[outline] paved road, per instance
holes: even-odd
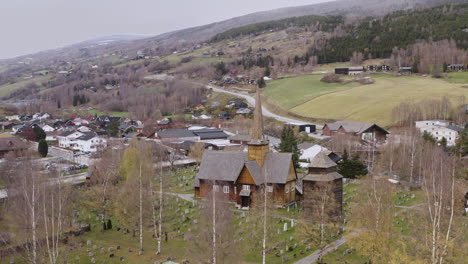
[[[76,184],[80,184],[86,181],[87,173],[88,172],[86,172],[82,173],[64,176],[60,179],[62,183],[70,183],[74,185]],[[0,201],[7,198],[8,196],[7,190],[5,189],[0,189]],[[58,178],[52,178],[47,180],[47,182],[50,184],[55,184],[57,179]]]
[[[206,85],[207,88],[212,90],[216,92],[228,94],[229,94],[247,99],[247,103],[253,107],[255,107],[255,98],[247,94],[239,92],[235,92],[229,91],[215,87],[208,85]],[[287,123],[300,124],[309,124],[303,121],[290,118],[278,115],[269,111],[265,106],[262,106],[262,112],[264,116],[271,117],[279,121]],[[319,130],[323,127],[320,125],[316,125],[316,126]]]
[[[347,242],[347,237],[343,237],[329,244],[323,249],[322,253],[322,257],[329,253],[329,252],[333,251],[337,249],[342,245]],[[320,250],[317,250],[308,256],[296,262],[293,263],[296,264],[312,264],[316,262],[319,259],[320,255]]]

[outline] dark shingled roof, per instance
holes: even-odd
[[[334,161],[329,158],[327,154],[323,151],[321,151],[316,155],[310,163],[308,167],[317,168],[329,168],[337,166],[337,165]]]
[[[337,121],[333,123],[329,123],[325,124],[330,128],[331,131],[336,131],[341,127],[343,127],[346,132],[351,133],[355,133],[359,134],[364,132],[370,128],[374,126],[380,127],[375,124],[367,123],[354,122],[342,121]],[[382,128],[381,128],[384,132],[388,133],[387,131]]]
[[[63,137],[67,137],[67,136],[72,134],[76,131],[69,130],[71,131],[64,131],[64,132],[59,135]]]
[[[267,173],[267,183],[274,183],[285,184],[287,181],[292,155],[291,153],[267,153],[263,168],[258,165],[256,161],[249,161],[245,152],[233,152],[211,151],[205,151],[201,163],[200,170],[197,176],[198,179],[209,180],[230,181],[235,182],[244,166],[248,169],[254,180],[257,185],[264,184],[265,174]]]
[[[463,128],[456,126],[452,125],[448,125],[450,126],[447,126],[447,128],[452,130],[455,131],[460,132],[464,130]]]
[[[160,137],[163,138],[174,138],[193,137],[198,137],[192,131],[185,129],[170,129],[166,130],[160,131],[156,134]]]
[[[199,172],[197,176],[198,179],[209,180],[232,181],[232,182],[236,181],[244,165],[247,160],[247,154],[242,152],[233,152],[211,151],[205,151],[203,155]]]
[[[249,135],[235,134],[237,135],[232,136],[229,138],[230,140],[241,141],[249,141],[251,140],[251,136]]]
[[[97,136],[96,135],[94,132],[86,132],[82,134],[85,134],[77,138],[78,140],[82,140],[86,141],[91,139]]]
[[[201,130],[195,130],[191,131],[196,135],[199,136],[201,140],[208,139],[227,139],[228,137],[228,136],[223,130],[217,129],[205,129]]]
[[[337,172],[330,172],[332,173],[322,174],[310,174],[306,175],[303,179],[303,181],[332,181],[338,179],[343,178],[343,176]]]

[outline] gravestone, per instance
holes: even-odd
[[[125,259],[122,255],[119,259],[120,261],[124,261]]]
[[[285,223],[284,222],[283,231],[287,231],[288,229],[288,225],[289,224]]]
[[[291,219],[291,228],[294,227],[294,219]]]
[[[96,263],[96,262],[95,258],[92,258],[91,261],[91,263]]]
[[[91,240],[87,240],[86,244],[88,245],[92,245],[92,241]]]

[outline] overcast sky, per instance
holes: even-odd
[[[201,25],[255,12],[290,6],[296,6],[329,1],[331,0],[0,0],[0,58],[7,58],[62,46],[97,37],[114,34],[135,34],[154,35],[178,29]]]

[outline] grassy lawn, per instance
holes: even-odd
[[[172,173],[170,179],[171,179],[171,183],[169,188],[169,192],[179,193],[190,194],[194,193],[193,184],[193,180],[197,172],[195,170],[194,172],[194,167],[186,167],[188,168],[183,168],[177,169]]]
[[[96,115],[100,116],[103,115],[107,115],[115,117],[128,117],[129,115],[129,113],[127,112],[105,112],[94,109],[92,110],[86,110],[87,114],[92,115],[98,114]]]
[[[451,73],[448,73],[448,77],[446,80],[451,83],[457,83],[468,84],[468,72],[455,72]]]
[[[460,84],[450,83],[445,80],[414,76],[397,77],[385,74],[373,74],[374,84],[368,85],[346,84],[328,84],[319,82],[321,75],[310,75],[274,81],[270,83],[264,93],[273,101],[277,102],[282,107],[292,112],[306,117],[364,122],[375,122],[383,126],[391,125],[391,112],[394,107],[405,101],[420,101],[426,99],[440,98],[446,96],[455,102],[461,95],[468,96],[468,88],[463,88]]]
[[[49,76],[41,76],[25,80],[20,80],[12,84],[8,84],[2,85],[0,87],[0,98],[3,98],[8,96],[15,91],[20,88],[30,83],[35,83],[39,85],[40,85],[40,83],[52,77],[52,75],[47,75]]]
[[[337,83],[328,83],[320,82],[320,80],[325,75],[318,74],[313,75],[308,75],[292,78],[279,79],[268,84],[267,88],[264,90],[264,94],[271,100],[285,109],[290,109],[307,102],[321,95],[325,94],[350,89],[359,85],[356,83],[341,84]]]

